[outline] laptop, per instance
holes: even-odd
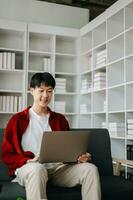
[[[51,132],[44,132],[42,139],[41,147],[40,149],[39,162],[42,163],[51,163],[55,162],[72,163],[77,162],[78,157],[83,154],[87,152],[88,147],[89,133],[88,131],[53,131]]]

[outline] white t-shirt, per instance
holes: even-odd
[[[51,128],[49,124],[49,114],[42,116],[41,116],[34,112],[34,111],[31,107],[29,110],[30,121],[28,126],[24,134],[23,133],[21,144],[24,151],[29,151],[33,152],[36,156],[39,156],[40,149],[43,133],[45,131],[51,131]]]
[[[24,151],[29,151],[33,152],[36,156],[40,156],[39,155],[41,144],[43,133],[43,132],[48,131],[52,131],[50,126],[49,123],[49,114],[45,115],[46,116],[41,116],[34,112],[34,111],[31,107],[29,110],[30,121],[28,126],[24,134],[23,133],[21,144]],[[63,165],[63,163],[59,162],[57,163],[44,163],[44,164],[46,168],[47,169],[52,172],[54,170]]]

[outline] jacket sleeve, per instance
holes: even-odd
[[[29,151],[23,152],[20,146],[21,145],[19,140],[19,136],[17,135],[16,131],[18,131],[16,125],[15,126],[16,120],[15,122],[14,118],[11,118],[11,119],[8,124],[5,130],[4,135],[3,141],[2,144],[2,159],[7,166],[11,169],[15,169],[20,167],[26,163],[28,159],[35,157],[33,153]]]
[[[64,115],[61,115],[61,125],[62,125],[61,129],[65,131],[71,130],[70,129],[69,124],[67,120]]]

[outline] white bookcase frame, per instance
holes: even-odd
[[[32,98],[29,89],[29,80],[34,73],[39,72],[48,71],[52,73],[55,78],[60,79],[63,90],[55,90],[51,106],[52,109],[57,110],[56,105],[61,102],[62,104],[62,112],[68,120],[71,128],[98,128],[105,127],[110,130],[110,123],[125,124],[121,134],[116,131],[110,134],[111,138],[112,155],[121,158],[127,158],[126,148],[128,143],[133,145],[133,136],[127,134],[127,120],[133,119],[133,66],[133,19],[133,0],[119,0],[102,14],[94,20],[79,30],[71,28],[57,27],[38,24],[30,24],[19,22],[15,22],[4,20],[0,20],[0,55],[7,57],[8,61],[11,53],[15,53],[15,67],[4,67],[5,63],[0,66],[0,118],[1,120],[0,127],[5,127],[9,119],[16,111],[1,110],[1,97],[10,100],[5,96],[13,96],[15,101],[22,96],[23,102],[22,108],[32,104]],[[126,172],[132,167],[127,165],[124,168]]]

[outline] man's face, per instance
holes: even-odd
[[[43,84],[42,83],[40,87],[32,88],[31,89],[31,93],[33,97],[34,101],[34,103],[35,105],[43,108],[47,107],[51,100],[53,92],[53,88],[50,86],[46,86]]]

